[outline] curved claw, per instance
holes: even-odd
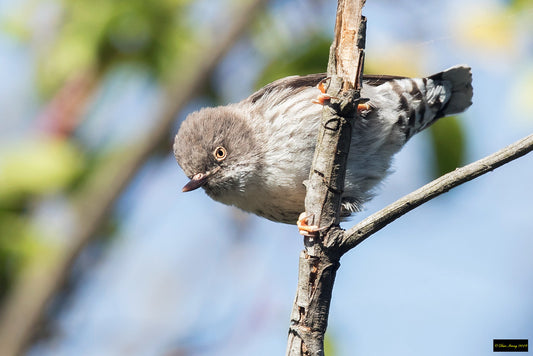
[[[312,103],[317,104],[324,105],[332,99],[338,99],[338,98],[330,96],[331,95],[326,94],[326,90],[325,85],[326,82],[332,78],[328,77],[327,77],[323,79],[317,84],[317,87],[320,91],[321,92],[315,100],[312,100]]]
[[[336,97],[332,97],[326,94],[320,94],[316,99],[312,100],[312,103],[317,104],[324,105],[332,99],[337,99]]]
[[[304,236],[311,237],[316,237],[321,229],[317,226],[313,225],[308,225],[308,218],[312,216],[312,214],[309,214],[305,212],[304,212],[299,215],[299,218],[297,222],[297,226],[300,234]]]
[[[332,78],[329,77],[326,77],[320,81],[317,85],[317,87],[324,95],[326,92],[326,88],[324,87],[324,83]]]

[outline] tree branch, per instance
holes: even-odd
[[[305,182],[307,190],[305,205],[308,224],[319,226],[319,234],[304,238],[305,249],[301,252],[299,262],[298,288],[291,315],[287,351],[287,355],[324,355],[323,345],[335,277],[341,256],[377,231],[407,212],[452,188],[490,171],[533,150],[533,134],[483,159],[441,177],[367,218],[347,231],[340,229],[339,222],[341,197],[344,187],[345,172],[351,137],[351,124],[357,117],[361,75],[363,68],[366,21],[360,16],[364,1],[350,0],[339,0],[336,19],[335,38],[330,49],[328,68],[329,86],[327,92],[331,97],[341,98],[323,107],[322,119],[309,180]]]
[[[337,240],[342,234],[339,226],[341,197],[344,186],[347,159],[351,142],[352,122],[357,114],[357,106],[360,96],[361,79],[366,23],[361,16],[364,0],[339,0],[338,4],[334,40],[330,50],[328,68],[329,86],[326,92],[332,97],[337,98],[323,108],[321,124],[318,134],[318,140],[309,179],[306,183],[307,190],[305,205],[308,223],[324,229],[317,236],[304,238],[305,250],[300,254],[298,288],[291,315],[287,351],[287,355],[324,355],[324,337],[326,329],[333,286],[341,255],[336,250],[324,246],[323,241]]]

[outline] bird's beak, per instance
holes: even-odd
[[[206,184],[207,181],[210,176],[215,173],[220,169],[220,166],[212,170],[205,173],[199,173],[195,174],[187,184],[182,188],[182,192],[187,192],[192,191],[201,187]]]
[[[201,187],[202,186],[207,182],[208,175],[204,173],[199,173],[195,175],[194,175],[188,183],[182,188],[182,192],[186,192],[194,190]]]

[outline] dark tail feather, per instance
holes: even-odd
[[[460,65],[459,66],[455,66],[444,71],[433,75],[427,78],[433,80],[447,89],[451,94],[448,100],[444,103],[438,103],[443,106],[438,111],[435,118],[436,119],[441,117],[460,113],[467,109],[472,103],[473,92],[471,67]]]

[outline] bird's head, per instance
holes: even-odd
[[[246,114],[242,112],[235,106],[225,106],[227,107],[206,108],[190,114],[182,124],[175,138],[173,149],[178,163],[190,180],[183,188],[184,192],[191,191],[203,186],[208,195],[217,200],[228,200],[228,196],[243,193],[246,189],[247,184],[259,170],[261,158],[254,133],[247,123]]]

